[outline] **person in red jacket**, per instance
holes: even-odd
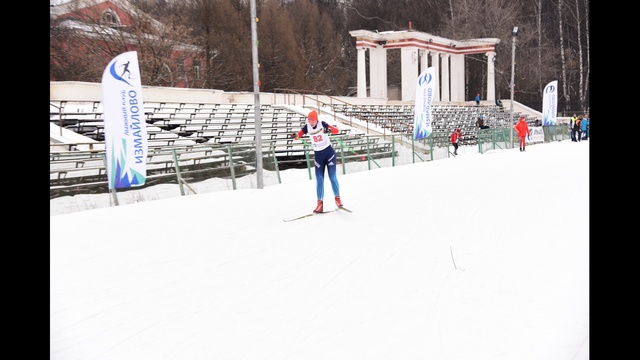
[[[454,155],[458,156],[457,151],[459,145],[459,141],[461,136],[461,129],[457,128],[451,133],[450,137],[450,141],[451,143],[454,147],[454,151],[453,155]]]
[[[519,140],[520,152],[525,151],[525,147],[526,143],[525,138],[526,136],[530,141],[530,130],[527,123],[526,124],[525,117],[521,116],[518,121],[514,128],[517,134],[517,136]]]
[[[340,131],[335,127],[331,126],[324,121],[318,121],[318,113],[314,110],[308,114],[306,122],[299,131],[292,134],[292,137],[296,140],[308,133],[314,152],[314,158],[316,181],[317,201],[317,205],[313,212],[316,213],[323,213],[324,179],[325,167],[328,173],[335,199],[335,202],[338,207],[343,207],[340,197],[339,186],[336,173],[336,153],[332,146],[329,138],[329,134],[336,134]]]

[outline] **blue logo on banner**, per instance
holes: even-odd
[[[110,69],[110,73],[115,79],[123,82],[130,86],[134,86],[124,79],[124,75],[128,73],[128,79],[130,79],[131,73],[129,69],[128,69],[130,62],[131,61],[129,61],[119,66],[124,68],[123,69],[122,74],[118,75],[116,71],[116,65],[117,61],[112,64],[112,65]]]
[[[419,79],[418,80],[418,84],[422,86],[423,84],[427,84],[428,85],[432,80],[432,75],[429,73],[427,73]]]
[[[549,85],[549,87],[548,85],[546,89],[545,87],[545,93],[554,93],[556,89],[555,90],[555,86],[551,85]]]

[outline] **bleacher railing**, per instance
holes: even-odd
[[[477,138],[478,152],[482,154],[489,150],[506,149],[517,147],[518,140],[515,134],[510,134],[511,128],[491,128],[479,130]],[[565,125],[560,124],[542,127],[544,135],[543,140],[545,143],[570,139],[570,129]],[[513,139],[513,143],[509,146],[510,139]],[[531,142],[532,146],[537,142]]]
[[[160,184],[178,184],[181,196],[194,192],[190,184],[213,178],[230,179],[232,189],[237,190],[236,179],[256,173],[256,151],[255,142],[244,142],[208,145],[202,144],[155,148],[149,151],[148,161],[147,182],[144,186],[127,189],[134,190]],[[433,133],[424,139],[414,140],[411,135],[403,134],[383,135],[364,135],[358,143],[347,141],[349,135],[335,135],[330,138],[337,154],[342,174],[373,170],[385,167],[392,167],[449,158],[453,156],[448,134]],[[71,151],[52,151],[50,153],[50,199],[66,195],[109,193],[105,163],[105,150]],[[307,168],[309,179],[313,179],[313,150],[302,141],[284,142],[262,141],[263,169],[276,174],[268,185],[282,184],[280,172],[290,168]],[[478,152],[483,153],[490,150],[508,148],[509,138],[508,128],[480,130],[478,137]],[[544,142],[559,141],[570,139],[570,133],[565,125],[544,127]],[[63,144],[71,149],[79,144]],[[61,144],[51,144],[52,148]]]

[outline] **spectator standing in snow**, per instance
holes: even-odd
[[[450,137],[450,141],[451,143],[454,147],[454,151],[453,155],[454,155],[458,156],[457,151],[459,145],[459,141],[461,136],[461,129],[457,128],[451,133]]]
[[[577,115],[575,114],[571,117],[569,127],[571,139],[573,142],[577,141],[576,137],[575,128],[575,123],[577,119]]]
[[[588,140],[588,128],[590,120],[589,119],[589,114],[586,114],[582,120],[581,122],[581,126],[583,137],[584,140]]]
[[[576,141],[580,142],[582,137],[581,124],[583,117],[583,115],[581,115],[575,120],[573,129],[574,131],[574,137],[576,140]]]
[[[517,134],[519,141],[520,150],[521,152],[525,151],[526,140],[525,137],[530,140],[530,130],[527,123],[526,124],[525,117],[521,116],[518,121],[514,128]]]

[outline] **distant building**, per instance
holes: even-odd
[[[163,34],[163,24],[126,1],[120,0],[73,0],[57,5],[60,1],[50,0],[50,16],[51,26],[57,28],[59,32],[50,34],[50,60],[53,64],[61,58],[69,59],[70,54],[78,54],[78,59],[84,59],[87,52],[98,53],[100,49],[123,49],[120,53],[127,51],[139,51],[141,37],[152,47],[156,41],[157,47],[166,46],[155,34]],[[164,57],[168,62],[161,65],[166,74],[160,74],[157,78],[166,79],[165,83],[158,83],[156,78],[153,85],[183,88],[202,88],[204,83],[202,64],[206,59],[199,47],[188,44],[181,44],[168,50],[168,54]],[[118,55],[104,52],[104,67],[114,57]],[[148,30],[142,37],[135,34],[140,28]],[[50,74],[50,81],[70,80],[55,78],[55,74]],[[84,41],[77,41],[80,37]]]

